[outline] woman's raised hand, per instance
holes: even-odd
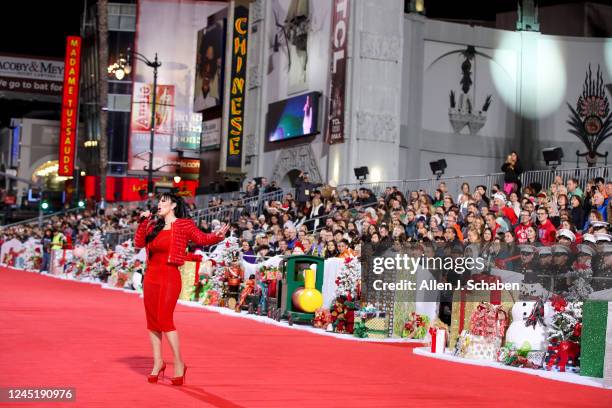
[[[215,235],[219,237],[225,237],[225,236],[229,229],[229,225],[227,224],[226,224],[221,227],[221,228],[214,232]]]

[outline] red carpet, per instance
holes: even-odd
[[[103,407],[311,407],[494,407],[612,407],[612,391],[564,383],[502,370],[451,363],[414,355],[407,345],[352,342],[264,324],[177,305],[175,321],[181,337],[184,357],[189,367],[185,387],[172,387],[167,380],[164,384],[147,384],[145,377],[151,367],[150,348],[146,331],[142,299],[135,295],[102,289],[98,286],[54,279],[36,274],[1,268],[0,273],[0,351],[0,386],[76,386],[77,403],[39,403],[38,406]],[[170,348],[164,343],[165,360],[171,362]]]

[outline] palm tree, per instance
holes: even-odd
[[[98,94],[99,98],[99,106],[106,108],[108,103],[108,87],[107,78],[108,74],[107,70],[108,56],[108,0],[98,0],[97,4],[98,18],[98,52],[99,70],[98,81],[99,90]],[[108,154],[107,149],[107,133],[108,113],[106,109],[101,109],[99,115],[100,139],[99,143],[100,165],[100,186],[101,202],[105,202],[106,192],[106,178]]]

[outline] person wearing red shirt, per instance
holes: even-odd
[[[548,218],[548,211],[545,207],[541,207],[537,209],[538,227],[538,237],[540,241],[543,245],[550,245],[555,243],[556,239],[556,229],[552,223]]]
[[[532,225],[531,220],[531,216],[529,212],[523,209],[520,214],[520,224],[515,228],[515,232],[516,240],[518,244],[525,244],[528,240],[527,229]]]
[[[517,223],[518,219],[514,210],[506,205],[506,198],[503,193],[499,192],[494,195],[494,203],[498,210],[496,215],[507,218],[510,222],[511,225],[515,225]]]
[[[172,380],[172,385],[183,385],[187,368],[181,356],[178,335],[173,322],[173,313],[182,287],[181,276],[178,267],[184,264],[186,257],[186,249],[188,241],[192,241],[199,245],[213,245],[223,240],[230,226],[226,225],[214,233],[206,234],[198,229],[192,219],[188,218],[188,211],[182,197],[166,193],[160,196],[157,207],[157,215],[153,220],[149,211],[141,212],[141,221],[134,236],[134,247],[147,249],[147,267],[143,283],[144,304],[154,359],[154,367],[148,378],[149,382],[156,383],[166,366],[162,359],[162,333],[165,333],[174,355],[174,366],[175,376]]]

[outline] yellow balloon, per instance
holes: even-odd
[[[322,295],[318,290],[314,289],[304,289],[298,298],[299,303],[301,308],[304,312],[311,313],[315,311],[323,305],[323,299]]]

